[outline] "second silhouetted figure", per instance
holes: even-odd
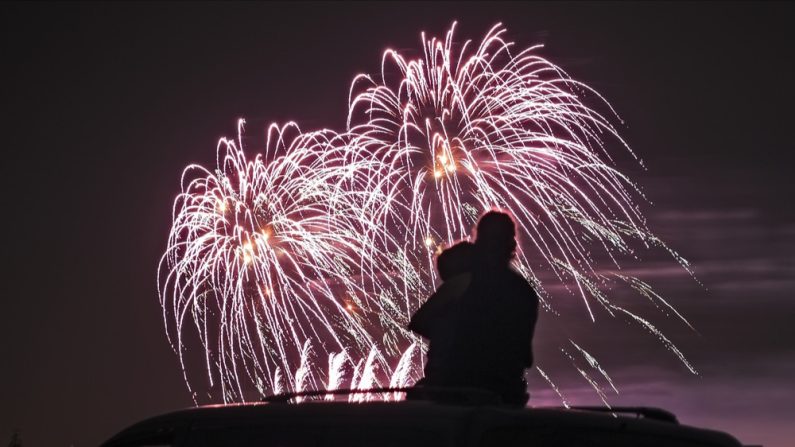
[[[507,405],[524,405],[528,398],[523,371],[533,364],[531,344],[538,311],[538,296],[528,281],[510,267],[516,248],[516,227],[511,217],[503,212],[492,211],[483,215],[477,224],[475,244],[460,242],[438,256],[437,265],[443,283],[411,319],[409,329],[429,339],[430,345],[424,378],[418,385],[443,388],[479,388],[497,393]]]

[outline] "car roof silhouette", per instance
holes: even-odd
[[[674,415],[664,410],[642,407],[511,408],[479,400],[452,403],[429,399],[390,401],[365,401],[372,398],[394,398],[396,393],[405,390],[350,391],[297,393],[268,398],[265,402],[240,404],[202,406],[178,411],[147,419],[124,430],[104,443],[103,447],[174,446],[226,447],[247,446],[398,446],[478,446],[487,447],[538,446],[737,447],[741,445],[735,438],[723,432],[680,425]],[[331,399],[341,396],[365,402],[342,402]]]

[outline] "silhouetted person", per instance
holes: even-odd
[[[528,399],[523,369],[530,367],[533,361],[531,343],[537,317],[538,297],[532,286],[509,266],[516,249],[516,229],[512,218],[504,213],[493,211],[483,215],[477,225],[475,244],[461,243],[440,254],[437,264],[443,283],[412,318],[409,328],[430,340],[430,345],[424,378],[418,385],[433,387],[460,387],[485,389],[498,394],[506,404],[524,405]]]
[[[450,306],[455,306],[469,286],[475,253],[475,248],[473,244],[468,242],[460,242],[442,252],[437,258],[437,268],[440,278],[443,282],[433,295],[424,303],[412,317],[408,328],[429,340],[429,346],[425,371],[425,377],[417,385],[426,385],[427,380],[449,375],[443,371],[450,365],[444,359],[452,345],[452,340],[455,335],[455,308]]]

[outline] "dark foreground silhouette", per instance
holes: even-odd
[[[477,388],[487,390],[499,395],[505,404],[524,406],[528,399],[523,371],[532,365],[533,360],[531,344],[538,313],[538,296],[530,284],[509,266],[516,248],[516,229],[512,218],[504,213],[493,211],[482,216],[477,225],[475,243],[462,242],[453,246],[438,256],[437,265],[443,283],[410,320],[409,329],[428,339],[430,343],[424,377],[416,386],[440,388]]]

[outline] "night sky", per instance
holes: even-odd
[[[645,171],[630,163],[620,165],[643,189],[651,203],[643,205],[652,230],[694,264],[701,286],[670,261],[653,259],[630,266],[654,284],[696,326],[697,334],[670,318],[660,325],[700,372],[696,377],[640,328],[629,338],[610,321],[597,320],[598,334],[586,340],[622,391],[610,403],[664,407],[678,414],[683,423],[729,431],[744,442],[783,447],[795,439],[795,300],[795,209],[793,205],[794,35],[792,4],[434,4],[177,4],[106,5],[12,4],[2,5],[2,100],[4,261],[0,318],[0,443],[7,443],[16,427],[25,446],[91,446],[141,418],[192,404],[174,354],[166,341],[156,290],[156,266],[165,245],[181,170],[189,163],[213,164],[218,137],[235,135],[237,118],[246,117],[248,136],[261,136],[269,122],[299,121],[303,129],[344,128],[349,81],[358,73],[377,71],[384,48],[419,49],[419,32],[442,35],[454,20],[459,21],[458,38],[479,39],[495,22],[503,22],[518,45],[547,44],[542,54],[603,94],[625,121],[618,130],[646,163]],[[542,341],[551,321],[542,314],[536,341],[537,361],[547,367],[572,403],[599,403],[591,389]],[[530,379],[535,403],[558,404],[541,381]]]

